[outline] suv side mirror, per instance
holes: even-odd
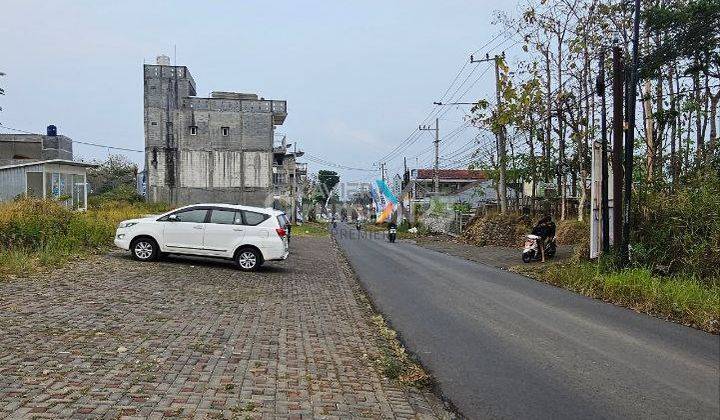
[[[168,221],[172,222],[176,222],[179,221],[177,214],[173,214],[169,216],[168,217]]]

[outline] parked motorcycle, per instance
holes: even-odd
[[[390,243],[394,243],[396,239],[397,233],[397,229],[393,227],[390,227],[388,233],[388,238]]]
[[[533,260],[537,260],[541,258],[541,253],[538,244],[541,236],[531,234],[527,235],[522,255],[522,259],[524,263],[528,263]],[[546,241],[544,250],[546,258],[552,258],[556,253],[557,248],[556,243],[556,238],[553,236],[550,240]]]

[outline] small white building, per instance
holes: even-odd
[[[8,201],[20,196],[26,196],[46,199],[55,198],[61,201],[69,208],[83,210],[87,209],[87,168],[96,167],[97,165],[60,159],[41,160],[4,166],[0,166],[0,201]]]

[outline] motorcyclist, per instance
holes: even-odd
[[[388,234],[391,242],[394,242],[394,238],[390,238],[390,236],[394,230],[396,235],[397,229],[397,225],[394,219],[389,222],[387,227],[388,229]]]
[[[542,262],[545,262],[545,249],[546,239],[554,237],[556,228],[554,223],[550,215],[546,214],[545,216],[540,219],[532,229],[532,234],[537,236],[541,239],[538,239],[538,246],[540,250]]]

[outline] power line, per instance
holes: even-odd
[[[352,167],[344,165],[329,161],[325,159],[313,156],[306,153],[303,157],[311,162],[317,164],[333,167],[340,169],[349,170],[360,171],[373,172],[377,171],[372,169],[360,168]]]
[[[402,151],[416,142],[419,138],[420,132],[416,127],[407,137],[387,153],[381,157],[378,161],[384,161],[393,159],[399,155]],[[465,60],[464,63],[450,84],[441,97],[441,102],[455,84],[458,79],[469,63]],[[441,111],[434,107],[422,121],[420,125],[427,123],[434,115],[438,117],[447,113],[449,109]],[[478,49],[473,52],[474,53],[485,48],[491,44],[501,36],[507,34],[508,30],[506,29],[495,36]],[[473,69],[457,87],[451,96],[452,99],[476,70],[477,70],[477,65]],[[496,45],[493,49],[499,47],[513,37],[510,37],[503,40],[500,44]],[[463,92],[463,96],[480,79],[478,78],[470,87]],[[516,41],[515,45],[520,41]]]
[[[144,150],[140,150],[128,148],[106,145],[97,143],[87,142],[67,138],[73,143],[91,146],[108,149],[120,150],[125,151],[133,152],[144,153]],[[0,127],[5,129],[21,133],[35,135],[44,135],[37,133],[28,131],[10,127],[4,125],[0,122]]]

